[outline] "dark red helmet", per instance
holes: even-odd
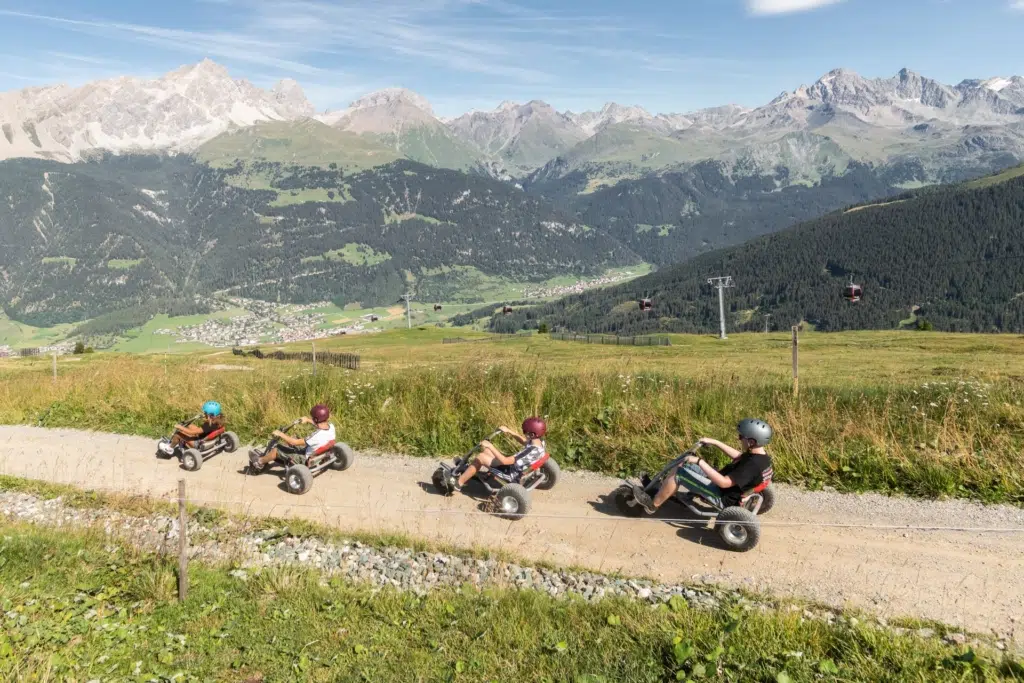
[[[543,437],[546,433],[546,424],[544,420],[538,417],[529,417],[522,424],[524,435],[529,434],[533,434],[537,437]]]
[[[310,410],[310,415],[314,422],[319,423],[326,422],[330,416],[329,408],[324,404],[317,404]]]

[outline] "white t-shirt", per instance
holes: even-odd
[[[336,439],[336,433],[334,424],[330,422],[327,429],[318,429],[312,434],[305,439],[306,445],[306,456],[313,455],[315,451]]]
[[[540,445],[535,445],[528,441],[522,450],[515,454],[514,458],[516,462],[523,466],[527,466],[531,465],[542,457],[546,451],[546,442],[540,439]]]

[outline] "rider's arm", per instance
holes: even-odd
[[[524,436],[520,435],[508,428],[503,427],[499,430],[511,438],[518,441],[520,444],[525,445],[527,444],[527,440]]]
[[[305,447],[306,443],[304,439],[300,438],[292,437],[276,429],[273,435],[282,441],[293,447]]]
[[[707,477],[717,486],[722,489],[732,488],[733,484],[731,477],[722,475],[712,466],[704,460],[698,460],[697,464]]]
[[[717,440],[710,438],[702,438],[701,443],[714,446],[734,460],[740,457],[743,454],[738,450]]]

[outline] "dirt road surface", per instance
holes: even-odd
[[[609,497],[619,480],[589,473],[566,473],[553,491],[535,491],[530,516],[512,522],[479,512],[480,498],[460,493],[448,499],[435,493],[429,479],[437,460],[358,453],[355,464],[346,472],[327,471],[317,478],[310,492],[300,497],[283,491],[281,479],[273,473],[244,476],[247,448],[213,457],[197,472],[185,472],[176,460],[157,459],[154,440],[109,434],[16,426],[0,428],[0,473],[103,490],[174,498],[179,478],[185,478],[191,502],[261,515],[303,517],[343,529],[396,532],[457,546],[501,548],[526,559],[648,577],[662,581],[706,581],[817,601],[825,604],[863,608],[890,619],[901,616],[933,619],[976,632],[996,633],[1020,644],[1024,617],[1024,509],[984,506],[958,501],[916,501],[872,495],[857,496],[826,492],[807,492],[778,484],[776,507],[762,519],[761,543],[747,554],[723,550],[713,530],[681,527],[660,519],[630,519],[618,515]],[[843,524],[896,526],[973,527],[971,531],[868,528],[842,528]],[[667,506],[661,517],[686,517],[680,507]],[[1005,529],[979,532],[978,527]]]

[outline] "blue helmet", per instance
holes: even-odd
[[[202,405],[202,409],[203,413],[207,415],[214,416],[220,415],[221,411],[221,407],[219,403],[214,401],[208,401]]]

